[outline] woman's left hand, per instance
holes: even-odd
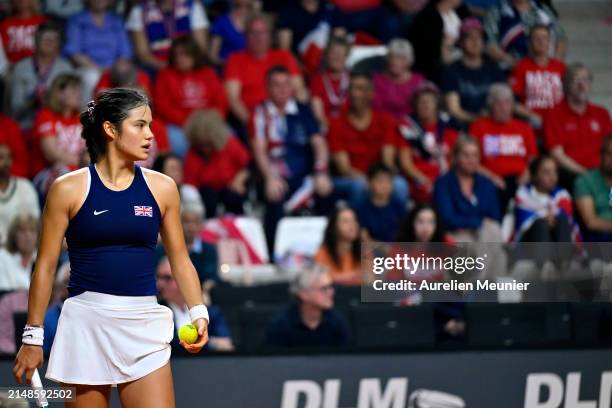
[[[188,344],[181,340],[180,343],[188,352],[193,353],[197,353],[201,351],[201,350],[208,341],[209,340],[208,335],[208,321],[202,318],[197,320],[194,324],[198,330],[198,338],[196,342],[191,344]]]

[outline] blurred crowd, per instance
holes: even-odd
[[[612,240],[612,123],[607,109],[592,102],[593,72],[581,62],[565,63],[568,39],[551,0],[0,0],[0,291],[7,292],[0,300],[0,325],[9,325],[10,313],[25,309],[32,266],[36,258],[40,216],[50,184],[59,176],[90,163],[80,131],[79,114],[98,93],[113,86],[142,89],[151,99],[155,140],[149,159],[139,164],[167,174],[179,184],[183,204],[182,219],[187,244],[205,290],[224,283],[219,270],[228,251],[203,231],[204,220],[244,215],[261,219],[269,251],[273,251],[277,226],[284,216],[319,215],[328,219],[321,246],[313,255],[324,271],[308,267],[290,289],[299,301],[274,321],[267,336],[271,343],[289,345],[307,338],[313,343],[341,344],[350,334],[343,320],[327,312],[333,305],[333,285],[359,285],[362,241],[449,242],[567,242]],[[161,299],[173,309],[178,326],[188,319],[188,312],[160,247],[158,278]],[[211,305],[211,349],[232,350],[231,335],[220,311]],[[69,271],[63,251],[52,304],[48,314],[50,328],[57,322]],[[14,353],[13,326],[1,329],[0,352]],[[448,333],[462,331],[461,323],[453,320]],[[502,221],[509,216],[511,227],[502,229]]]

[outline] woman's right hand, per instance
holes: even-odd
[[[30,384],[35,369],[42,366],[44,361],[43,350],[41,346],[22,344],[15,360],[15,364],[13,371],[14,376],[18,384],[22,384],[22,378],[25,373],[26,379],[27,384]]]

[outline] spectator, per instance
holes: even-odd
[[[152,94],[151,80],[147,73],[143,70],[136,67],[136,66],[131,60],[119,59],[108,69],[102,73],[102,75],[94,91],[94,95],[98,95],[101,91],[112,88],[121,87],[137,88],[140,89],[148,95]],[[161,121],[156,121],[152,123],[158,123]]]
[[[600,155],[601,159],[599,168],[587,171],[576,179],[574,190],[574,195],[576,208],[584,227],[583,234],[585,241],[598,242],[612,242],[612,198],[610,194],[612,190],[612,133],[603,140],[601,148]]]
[[[354,209],[356,213],[362,229],[366,234],[367,238],[372,239],[377,241],[390,242],[395,240],[400,222],[406,213],[406,202],[392,196],[393,182],[393,171],[382,163],[377,163],[370,167],[367,174],[368,180],[368,196],[355,204]]]
[[[549,26],[552,34],[552,44],[554,48],[550,51],[557,59],[564,60],[567,45],[565,33],[553,12],[548,6],[540,2],[529,0],[501,0],[500,4],[490,10],[485,19],[485,29],[488,41],[488,53],[496,61],[510,67],[514,66],[518,60],[526,56],[529,50],[527,35],[536,24],[543,24]]]
[[[520,60],[514,68],[510,80],[514,92],[523,105],[521,113],[529,118],[531,122],[541,127],[544,115],[561,101],[563,97],[563,77],[565,73],[565,64],[557,59],[549,57],[550,37],[550,28],[545,25],[538,24],[533,26],[529,34],[530,48],[530,55]]]
[[[426,82],[416,90],[413,99],[415,115],[403,117],[400,122],[398,144],[399,165],[402,172],[411,182],[410,189],[412,198],[418,202],[430,202],[433,184],[438,176],[446,172],[450,166],[450,152],[458,136],[458,132],[450,126],[450,121],[447,114],[439,111],[440,97],[438,89],[431,82]]]
[[[98,82],[103,70],[110,68],[119,59],[131,59],[132,51],[130,43],[121,18],[109,10],[110,0],[85,0],[86,9],[70,17],[67,24],[64,54],[69,57],[78,69],[83,82],[84,101],[89,101],[92,97],[94,88]]]
[[[416,15],[409,32],[408,37],[414,48],[415,54],[415,70],[423,74],[431,81],[439,83],[441,67],[451,62],[455,45],[460,35],[461,18],[467,13],[461,6],[461,0],[431,0],[427,6]]]
[[[174,40],[170,51],[169,62],[169,67],[160,70],[155,81],[154,95],[156,114],[168,124],[169,136],[173,151],[183,158],[188,148],[188,145],[181,127],[186,123],[188,117],[194,110],[212,108],[217,109],[222,116],[226,115],[227,103],[223,87],[216,74],[211,68],[204,66],[204,56],[191,37],[185,36]]]
[[[15,313],[23,313],[27,312],[28,302],[28,290],[20,289],[4,295],[0,299],[0,355],[5,354],[13,355],[16,353],[15,334],[15,329],[13,317]]]
[[[368,75],[361,73],[355,73],[351,75],[349,90],[349,108],[331,122],[328,137],[332,157],[338,176],[334,180],[334,188],[337,193],[346,197],[353,203],[360,201],[365,194],[367,188],[365,174],[368,168],[375,163],[381,161],[393,169],[395,158],[395,145],[397,137],[397,130],[394,121],[388,114],[372,109],[371,104],[373,97],[373,87],[371,79]],[[399,176],[395,176],[394,181],[394,195],[401,201],[405,203],[408,198],[407,183]]]
[[[288,51],[271,49],[271,24],[268,18],[262,15],[254,15],[247,21],[246,30],[247,45],[245,50],[234,53],[228,60],[225,69],[225,86],[231,112],[242,125],[246,124],[255,107],[266,99],[267,95],[266,86],[266,74],[273,66],[282,65],[289,71],[293,88],[292,92],[301,100],[305,98],[303,81],[297,63],[294,58]]]
[[[329,154],[325,138],[321,136],[318,125],[309,106],[298,102],[292,97],[291,75],[284,66],[275,66],[269,70],[267,76],[269,98],[256,108],[252,119],[251,134],[254,156],[257,167],[263,179],[264,199],[266,206],[264,221],[264,226],[269,243],[269,248],[273,248],[274,236],[277,224],[285,211],[290,212],[307,204],[314,197],[314,204],[319,213],[326,213],[325,206],[329,204],[329,196],[332,191],[332,185],[328,173]]]
[[[325,1],[317,0],[301,0],[294,2],[290,2],[281,10],[277,21],[278,39],[279,48],[292,51],[296,55],[300,55],[304,56],[304,47],[308,41],[310,36],[316,35],[315,32],[329,35],[343,36],[345,32],[340,11],[332,4]]]
[[[171,344],[174,350],[179,350],[178,331],[182,325],[191,323],[189,313],[189,309],[180,291],[172,273],[170,263],[167,257],[163,257],[158,263],[157,270],[157,285],[162,303],[168,306],[173,312],[175,332]],[[216,306],[208,304],[209,321],[208,332],[209,340],[205,347],[206,349],[218,351],[232,351],[234,347],[228,326],[222,314],[220,309]]]
[[[575,177],[600,166],[600,156],[598,152],[605,136],[612,133],[612,123],[608,111],[603,107],[590,103],[590,96],[593,79],[592,72],[585,66],[580,63],[569,65],[564,80],[564,87],[565,99],[546,115],[544,125],[544,134],[546,145],[552,156],[556,159],[560,169],[560,185],[566,188],[571,188]]]
[[[489,179],[478,174],[479,162],[479,151],[478,142],[468,137],[460,137],[453,149],[453,168],[436,181],[434,189],[433,202],[442,222],[454,239],[461,242],[501,242],[501,231],[499,223],[501,218],[500,207],[495,187]]]
[[[11,15],[4,20],[0,22],[0,34],[5,52],[9,62],[14,64],[25,58],[32,56],[34,49],[34,37],[38,26],[46,20],[46,17],[40,13],[40,5],[38,0],[10,0]]]
[[[547,155],[542,155],[533,160],[530,164],[531,183],[519,187],[516,194],[515,224],[516,224],[515,240],[529,242],[569,242],[573,240],[573,209],[571,196],[566,190],[558,186],[557,165],[553,158]]]
[[[328,217],[328,222],[324,233],[323,242],[321,246],[314,257],[314,261],[328,270],[335,284],[350,285],[359,285],[361,282],[361,260],[360,258],[361,250],[360,227],[355,213],[350,207],[340,207],[333,210]]]
[[[218,273],[218,258],[216,248],[212,245],[202,241],[199,235],[203,227],[204,211],[204,207],[191,203],[182,205],[181,212],[181,219],[185,240],[189,253],[189,255],[197,271],[202,284],[208,281],[219,283],[220,279]]]
[[[217,18],[212,25],[209,52],[209,57],[214,64],[222,64],[228,59],[230,55],[236,52],[244,50],[246,46],[246,42],[244,34],[248,17],[253,12],[254,4],[253,0],[233,0],[231,3],[231,8],[229,12]]]
[[[346,62],[350,51],[350,46],[346,39],[339,37],[332,37],[329,42],[324,54],[323,63],[323,69],[312,77],[310,81],[310,88],[312,99],[312,108],[323,129],[327,129],[331,120],[339,116],[341,112],[347,108],[349,81],[350,76],[348,71]]]
[[[190,35],[202,51],[206,51],[207,33],[209,22],[204,7],[200,1],[182,0],[145,0],[140,4],[134,5],[129,14],[126,24],[126,28],[131,34],[135,52],[140,63],[152,70],[158,70],[165,67],[172,40],[185,35]]]
[[[85,141],[81,137],[81,125],[79,117],[79,111],[81,104],[81,92],[82,84],[80,78],[72,74],[61,74],[54,79],[46,95],[46,105],[36,116],[33,131],[33,144],[32,173],[37,174],[44,169],[52,167],[56,170],[65,168],[75,170],[81,161],[81,155],[85,149]]]
[[[463,127],[468,125],[483,113],[489,88],[493,83],[505,81],[504,75],[494,62],[490,61],[484,54],[484,35],[482,24],[476,18],[468,18],[462,23],[459,44],[462,51],[461,59],[453,63],[444,70],[442,75],[441,86],[445,96],[445,102],[451,116]]]
[[[417,204],[408,214],[404,219],[401,224],[396,238],[397,242],[414,243],[428,243],[435,242],[440,243],[449,242],[449,239],[436,211],[430,204]]]
[[[61,37],[60,27],[50,22],[45,22],[38,27],[35,36],[34,56],[26,58],[15,65],[11,80],[11,108],[13,116],[20,124],[23,129],[30,129],[38,109],[43,106],[47,90],[55,79],[61,74],[70,73],[72,69],[69,63],[60,57]]]
[[[230,129],[219,114],[214,110],[195,111],[189,119],[185,127],[185,132],[191,146],[185,158],[185,178],[186,182],[196,187],[203,199],[208,217],[215,217],[218,212],[218,204],[223,204],[226,212],[242,215],[247,193],[247,183],[249,176],[248,166],[250,161],[250,154],[238,139],[231,133]]]
[[[27,147],[20,128],[18,124],[9,117],[0,112],[0,129],[2,129],[2,134],[0,134],[0,146],[5,145],[10,151],[11,155],[13,158],[10,173],[12,176],[25,177],[29,177],[29,164]]]
[[[12,162],[11,151],[8,145],[4,144],[0,144],[0,244],[2,244],[7,240],[9,227],[12,221],[17,215],[22,214],[30,215],[36,218],[40,217],[40,210],[36,193],[30,181],[25,178],[12,176],[10,171]]]
[[[346,320],[334,310],[334,290],[330,274],[320,267],[308,266],[303,270],[291,284],[290,289],[291,293],[295,298],[295,302],[275,318],[268,327],[267,334],[267,342],[268,346],[289,348],[294,347],[335,347],[347,345],[350,337],[349,327]]]
[[[203,206],[202,200],[198,191],[194,186],[185,182],[184,181],[183,161],[179,156],[170,152],[159,155],[153,164],[152,169],[168,176],[174,180],[178,187],[182,204],[185,205],[191,204],[196,205]]]
[[[412,113],[412,106],[410,101],[414,92],[425,80],[421,74],[411,72],[411,67],[414,61],[412,45],[407,40],[399,39],[393,39],[388,45],[387,64],[387,68],[385,72],[376,73],[373,75],[374,93],[373,108],[387,112],[397,119]]]
[[[9,228],[6,243],[6,248],[0,247],[0,290],[28,289],[33,265],[36,258],[36,251],[38,236],[38,219],[31,215],[25,214],[14,217]]]
[[[529,161],[537,155],[537,147],[533,129],[526,123],[512,117],[514,98],[509,86],[503,83],[491,85],[488,98],[490,117],[484,117],[472,123],[470,127],[470,134],[479,142],[481,154],[481,165],[480,172],[491,180],[500,191],[501,206],[503,210],[515,193],[518,185],[526,183],[529,179]]]

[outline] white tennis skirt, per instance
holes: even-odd
[[[49,359],[46,378],[60,383],[98,385],[107,384],[114,385],[139,379],[162,367],[169,361],[171,353],[170,343],[174,334],[174,323],[171,309],[158,304],[155,296],[119,296],[87,291],[77,296],[68,298],[63,305]]]

